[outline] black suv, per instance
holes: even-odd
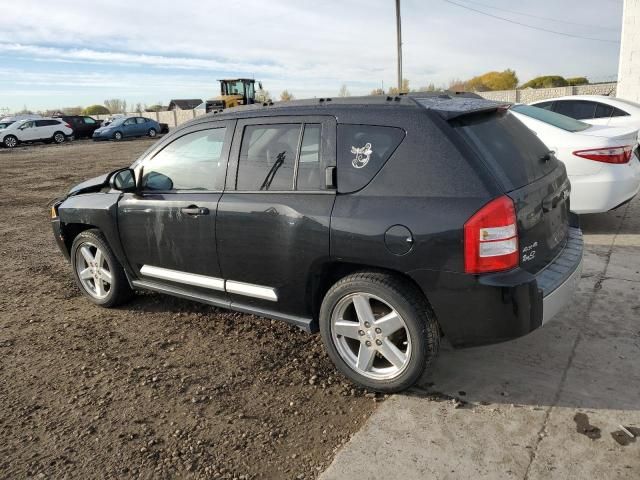
[[[60,115],[54,117],[61,118],[71,126],[74,132],[74,138],[92,138],[93,132],[100,127],[102,122],[101,120],[97,120],[89,116],[73,115]]]
[[[442,335],[454,346],[486,344],[520,337],[541,326],[568,302],[580,277],[582,262],[582,235],[569,212],[569,183],[564,166],[504,105],[480,99],[422,95],[414,96],[324,99],[242,107],[194,119],[159,141],[130,166],[78,185],[52,207],[54,237],[71,264],[78,287],[92,302],[109,308],[129,299],[133,289],[146,289],[285,321],[311,332],[320,330],[329,354],[339,370],[359,385],[378,391],[399,391],[412,385],[436,355]]]

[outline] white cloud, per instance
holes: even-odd
[[[70,84],[76,77],[84,88],[119,90],[118,82],[125,77],[133,92],[139,82],[152,83],[153,95],[176,96],[175,90],[160,91],[179,82],[178,88],[208,84],[205,95],[215,95],[219,75],[256,76],[273,93],[288,89],[298,96],[336,94],[341,84],[346,82],[353,94],[365,93],[384,82],[387,87],[395,82],[395,31],[394,2],[387,0],[330,0],[322,2],[283,0],[204,1],[200,0],[155,0],[151,3],[115,0],[80,6],[77,0],[56,0],[55,9],[40,0],[23,0],[12,4],[12,15],[0,15],[0,59],[16,56],[35,61],[34,65],[22,68],[16,82],[30,71],[46,71],[63,75]],[[403,0],[404,73],[414,87],[429,83],[446,84],[452,78],[466,78],[492,69],[514,68],[522,80],[541,74],[604,76],[616,73],[618,51],[616,45],[559,37],[481,16],[438,0]],[[534,5],[514,5],[510,0],[490,0],[493,5],[584,23],[615,25],[620,21],[621,5],[612,1],[602,8],[601,0],[540,0]],[[4,103],[12,88],[5,77],[0,94],[0,104]],[[102,78],[85,77],[80,72],[92,71],[111,82],[104,86]],[[605,31],[601,35],[615,38],[615,32]],[[545,26],[534,19],[526,19],[530,23]],[[19,99],[20,106],[29,99]]]

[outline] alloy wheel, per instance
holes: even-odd
[[[4,142],[5,146],[9,148],[14,148],[17,144],[17,140],[12,136],[8,136],[10,137],[5,138]]]
[[[112,282],[112,270],[106,257],[101,249],[93,243],[85,242],[77,248],[75,263],[76,272],[84,289],[93,297],[97,299],[103,299],[110,293]]]
[[[339,354],[351,369],[364,376],[378,380],[393,379],[402,373],[408,365],[411,354],[411,343],[406,323],[400,314],[387,302],[376,296],[365,293],[356,293],[345,296],[338,302],[333,310],[331,320],[331,336]]]
[[[63,134],[59,133],[58,133],[54,135],[54,141],[59,144],[64,142],[65,138]]]

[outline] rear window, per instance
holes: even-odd
[[[556,102],[554,111],[560,114],[576,119],[590,119],[594,118],[595,108],[595,103],[590,101],[574,100],[561,100]]]
[[[459,118],[453,122],[453,126],[461,135],[475,152],[488,166],[507,190],[520,188],[541,178],[555,169],[558,163],[554,156],[546,161],[542,160],[548,152],[548,148],[521,122],[513,115],[507,112],[492,112]],[[546,110],[536,109],[545,112]]]
[[[591,125],[558,113],[552,112],[532,106],[524,105],[517,105],[510,108],[514,111],[530,117],[548,124],[566,131],[577,132],[585,130],[591,127]]]
[[[353,192],[361,189],[367,185],[379,171],[405,137],[405,130],[398,128],[367,125],[360,125],[340,124],[337,129],[337,137],[338,153],[337,157],[338,181],[338,191],[342,193]]]

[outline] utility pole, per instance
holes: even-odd
[[[402,88],[402,46],[401,27],[400,4],[400,0],[396,0],[396,13],[397,35],[397,64],[398,86],[398,91],[401,92]]]

